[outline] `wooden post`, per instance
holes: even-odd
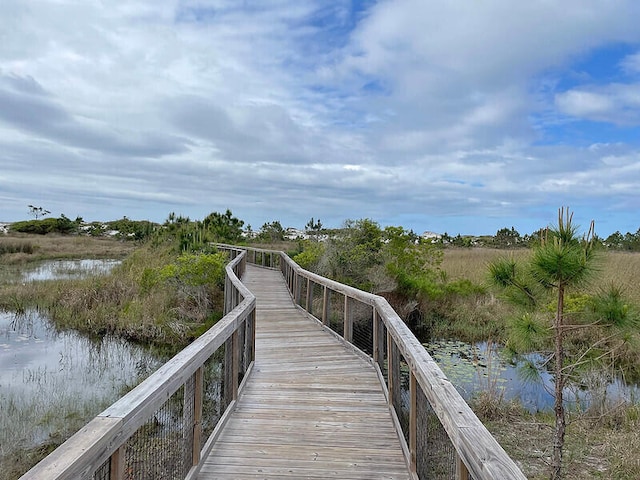
[[[387,330],[387,377],[388,399],[390,405],[393,405],[394,399],[393,400],[394,391],[393,393],[394,373],[394,360],[392,352],[393,352],[393,339],[390,332]]]
[[[240,358],[240,353],[239,336],[237,328],[232,335],[232,377],[233,375],[232,384],[232,393],[233,391],[232,399],[237,401],[238,395],[239,380]]]
[[[306,305],[305,307],[306,311],[312,313],[313,290],[313,283],[310,278],[307,278],[307,284],[306,301]]]
[[[470,476],[467,468],[463,461],[457,452],[456,453],[456,479],[459,480],[469,480]]]
[[[302,276],[296,273],[295,274],[295,282],[296,286],[295,293],[295,302],[297,305],[301,305],[301,301],[302,281]]]
[[[386,328],[385,324],[382,318],[378,314],[378,332],[377,334],[378,364],[381,370],[383,369],[384,365],[385,348],[385,344],[387,340],[385,332]],[[376,312],[377,315],[377,309]]]
[[[255,361],[256,345],[256,336],[257,320],[255,307],[250,314],[251,318],[251,361]]]
[[[323,324],[327,325],[328,320],[329,308],[329,290],[326,285],[323,285],[323,296],[322,311],[322,315],[321,319]]]
[[[228,307],[229,305],[229,279],[226,275],[225,278],[225,283],[223,297],[224,297],[223,304],[224,302],[223,315],[226,315],[229,311]]]
[[[227,408],[234,398],[233,393],[234,389],[233,384],[237,382],[234,381],[233,360],[233,335],[225,341],[224,362],[224,391],[225,409]]]
[[[110,460],[110,473],[109,480],[120,480],[124,479],[125,465],[125,447],[126,446],[122,445],[111,455]]]
[[[372,328],[372,336],[373,334],[372,342],[373,344],[372,353],[373,362],[378,363],[379,359],[380,351],[379,353],[378,337],[379,329],[378,324],[379,320],[376,308],[374,305],[373,309]]]
[[[410,469],[415,474],[417,465],[417,382],[413,371],[410,371],[409,386],[409,442],[410,464]]]
[[[192,465],[194,466],[199,465],[202,440],[202,421],[203,401],[204,369],[202,365],[194,374],[194,409],[193,446]]]
[[[349,297],[345,294],[344,309],[344,314],[343,337],[347,342],[352,343],[353,337],[353,322],[351,302],[349,301]]]

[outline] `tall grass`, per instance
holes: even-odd
[[[39,261],[46,259],[99,258],[122,258],[134,250],[137,246],[132,242],[125,242],[110,238],[68,235],[57,235],[53,234],[45,235],[8,234],[10,235],[0,235],[0,252],[3,264],[20,264]]]
[[[20,253],[28,254],[29,255],[35,253],[36,248],[32,242],[26,241],[17,241],[14,240],[10,241],[0,242],[0,255]]]
[[[503,250],[484,248],[447,248],[444,252],[442,267],[450,280],[466,279],[479,284],[486,284],[487,280],[488,264],[495,259],[507,256],[519,261],[526,260],[530,254],[529,249]],[[598,253],[597,272],[592,282],[585,287],[593,291],[606,287],[612,283],[622,286],[626,297],[636,305],[640,305],[640,283],[639,279],[640,265],[640,252],[624,252],[602,251]]]
[[[141,348],[132,348],[123,341],[112,340],[105,342],[94,343],[78,335],[66,336],[63,343],[58,343],[60,359],[52,365],[40,362],[37,367],[25,369],[16,373],[0,391],[0,479],[16,479],[101,411],[120,397],[123,390],[137,384],[156,368],[160,361]],[[26,316],[15,321],[32,321]],[[38,357],[33,360],[38,364]]]
[[[138,343],[151,343],[161,346],[170,345],[177,349],[184,346],[202,331],[203,326],[209,326],[221,316],[222,292],[217,285],[202,287],[195,295],[174,283],[157,280],[157,272],[175,260],[175,252],[170,245],[153,247],[149,245],[137,248],[107,275],[100,275],[86,278],[31,282],[24,284],[0,284],[0,309],[15,311],[18,305],[21,310],[35,308],[46,312],[58,328],[71,329],[98,336],[113,334]]]

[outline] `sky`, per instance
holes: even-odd
[[[640,222],[640,3],[636,0],[477,0],[0,0],[0,222],[30,219],[28,204],[87,221],[127,218],[163,222],[171,212],[196,219],[229,209],[255,230],[267,221],[302,228],[312,216],[327,227],[338,227],[347,219],[372,218],[382,226],[397,225],[419,232],[483,235],[511,226],[524,235],[554,222],[560,206],[570,206],[582,231],[594,219],[598,236],[638,231]]]

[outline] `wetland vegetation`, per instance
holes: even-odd
[[[400,227],[381,228],[375,221],[364,219],[346,222],[342,229],[328,230],[313,222],[307,239],[287,240],[279,222],[266,223],[253,241],[264,247],[287,251],[303,267],[342,282],[385,296],[445,370],[508,453],[517,460],[528,478],[547,478],[553,451],[553,393],[548,391],[554,380],[550,356],[554,347],[548,336],[529,352],[512,347],[513,321],[523,313],[504,290],[490,283],[489,265],[502,257],[524,264],[530,260],[539,231],[521,241],[515,230],[504,229],[480,243],[461,236],[426,240]],[[83,235],[0,235],[0,309],[24,319],[43,317],[54,336],[78,335],[89,343],[108,339],[145,349],[154,348],[153,355],[181,348],[220,318],[222,268],[226,260],[210,247],[211,242],[241,243],[243,222],[227,211],[196,221],[171,214],[163,226],[127,220],[117,221],[122,232],[111,238],[101,237],[108,229],[98,223]],[[596,345],[585,363],[597,368],[580,368],[567,387],[568,418],[563,466],[565,478],[635,479],[640,453],[640,409],[637,396],[640,377],[640,341],[637,327],[602,343],[602,330],[582,328],[569,334],[569,352]],[[640,254],[630,247],[638,234],[617,237],[625,248],[608,249],[605,241],[598,242],[596,266],[590,282],[569,289],[566,298],[569,315],[593,323],[594,306],[602,302],[601,294],[616,284],[619,295],[606,307],[634,317],[640,302]],[[108,274],[83,277],[72,274],[72,265],[59,263],[57,269],[65,278],[37,282],[23,276],[24,270],[46,260],[97,259],[117,260]],[[72,433],[43,428],[39,437],[50,436],[36,448],[21,448],[21,458],[10,457],[8,462],[28,467]],[[543,292],[535,315],[551,320],[557,305],[550,292]],[[111,400],[97,398],[93,410],[70,414],[81,426]],[[36,384],[50,373],[36,370],[25,376]],[[49,413],[41,423],[53,422]],[[16,338],[25,333],[10,333]]]
[[[184,229],[172,227],[142,243],[133,236],[129,239],[70,235],[0,235],[0,360],[2,367],[0,409],[2,419],[0,445],[0,478],[17,478],[102,410],[151,373],[158,366],[221,318],[223,274],[227,257],[199,244],[185,242]]]

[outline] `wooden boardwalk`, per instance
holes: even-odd
[[[335,478],[346,479],[410,479],[409,474],[387,403],[373,366],[355,353],[294,305],[279,271],[266,270],[249,265],[243,281],[257,298],[256,360],[253,371],[238,401],[237,406],[205,462],[198,477],[202,480],[317,479]]]

